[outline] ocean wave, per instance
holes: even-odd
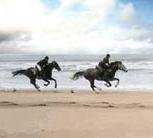
[[[93,58],[93,56],[84,57],[84,56],[79,57],[79,56],[75,57],[69,56],[61,57],[63,56],[51,56],[50,63],[52,60],[56,60],[59,64],[62,70],[61,72],[54,71],[53,75],[57,80],[60,88],[61,87],[67,86],[71,87],[75,87],[82,86],[89,88],[89,83],[86,79],[81,79],[77,81],[72,81],[70,78],[76,71],[85,70],[89,68],[95,68],[98,63],[99,60],[100,62],[100,58],[98,56]],[[144,88],[153,86],[152,82],[153,80],[153,58],[148,57],[144,59],[141,56],[141,60],[136,58],[129,57],[129,59],[124,59],[123,63],[127,68],[129,71],[128,73],[120,72],[117,73],[117,77],[121,79],[121,83],[119,87],[134,87],[139,88],[144,87]],[[30,67],[34,67],[37,62],[42,56],[35,56],[37,55],[31,56],[22,56],[22,55],[14,57],[15,56],[8,56],[10,57],[0,55],[0,87],[18,87],[25,88],[29,87],[32,88],[34,87],[30,85],[29,81],[26,77],[22,76],[12,77],[12,76],[11,72],[20,69],[26,69]],[[38,84],[40,84],[40,86],[43,86],[41,82],[38,81]],[[101,86],[103,83],[100,82],[99,85]],[[119,57],[118,57],[119,60],[121,58]],[[50,89],[52,86],[51,84]],[[117,60],[117,58],[116,59],[113,60]]]
[[[59,62],[60,67],[61,65],[62,71],[69,72],[67,71],[72,71],[85,70],[89,68],[95,68],[98,63],[96,62],[76,62],[73,61],[69,62]],[[30,67],[34,67],[36,63],[34,62],[0,62],[0,70],[6,70],[10,71],[8,70],[22,69],[26,69]],[[144,62],[140,61],[142,62],[133,63],[129,62],[125,62],[123,63],[127,68],[128,70],[133,71],[149,70],[153,70],[153,61]]]

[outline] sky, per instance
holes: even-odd
[[[7,53],[11,54],[16,53],[25,53],[48,54],[103,54],[107,53],[114,54],[152,54],[153,52],[153,0],[0,0],[0,53]]]

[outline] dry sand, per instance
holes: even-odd
[[[148,92],[138,91],[129,92],[125,91],[104,91],[99,94],[96,94],[90,91],[77,90],[72,93],[68,90],[46,91],[39,92],[30,90],[27,91],[23,90],[14,92],[8,91],[0,91],[0,138],[153,138],[153,91]]]

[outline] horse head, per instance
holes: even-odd
[[[125,66],[121,61],[118,61],[114,62],[117,67],[118,70],[121,70],[125,72],[128,72],[128,70]]]
[[[55,70],[61,71],[61,69],[57,62],[55,61],[52,62],[47,65],[50,66],[52,66],[50,67],[57,69]]]

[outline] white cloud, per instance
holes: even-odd
[[[149,32],[143,28],[138,28],[124,29],[117,27],[105,27],[101,28],[98,28],[91,32],[87,34],[81,34],[77,36],[61,37],[63,38],[57,39],[50,39],[50,37],[45,36],[44,38],[40,37],[42,41],[38,41],[34,40],[29,43],[34,51],[38,51],[40,52],[50,54],[48,53],[57,54],[78,54],[76,53],[85,54],[98,54],[113,53],[117,54],[118,53],[143,53],[149,51],[150,51],[152,44],[149,39],[150,38],[151,40],[151,31]]]
[[[141,49],[140,51],[143,51],[143,48],[149,48],[152,43],[148,40],[152,34],[148,29],[144,27],[136,28],[125,29],[120,27],[116,27],[112,25],[106,25],[102,23],[107,17],[114,7],[117,1],[118,0],[61,0],[61,5],[57,8],[46,12],[45,6],[43,5],[41,0],[4,0],[0,2],[0,32],[11,34],[18,32],[24,32],[19,35],[19,38],[24,38],[24,36],[31,39],[17,39],[7,42],[0,42],[0,49],[12,49],[11,47],[15,47],[11,51],[15,51],[19,49],[23,51],[24,50],[30,52],[36,52],[52,54],[75,54],[79,53],[84,54],[99,54],[108,52],[117,53],[138,51],[137,49]],[[132,3],[128,3],[127,5],[123,5],[119,14],[120,20],[124,22],[132,22],[135,18],[135,13],[136,11]],[[86,10],[74,12],[69,11],[70,7],[77,3],[84,6]]]
[[[125,5],[122,5],[122,9],[120,15],[119,14],[119,19],[124,22],[129,23],[133,22],[135,19],[135,12],[136,12],[133,4],[131,3],[129,3]]]
[[[30,31],[38,28],[43,20],[43,8],[39,0],[12,0],[1,0],[0,3],[0,20],[1,18],[0,26],[0,30],[3,31],[11,31],[22,30],[26,30],[24,31],[30,30]]]
[[[47,15],[45,25],[45,30],[53,34],[54,33],[56,34],[57,32],[60,36],[63,34],[67,36],[68,35],[74,35],[86,32],[87,31],[96,25],[101,21],[107,16],[111,9],[114,5],[116,0],[95,0],[97,1],[89,0],[83,0],[85,1],[77,0],[62,0],[62,3],[60,7],[55,11],[48,16]],[[83,6],[86,7],[86,10],[81,12],[73,12],[69,11],[69,15],[67,15],[67,9],[73,5],[73,4],[78,3],[81,5],[85,5]]]

